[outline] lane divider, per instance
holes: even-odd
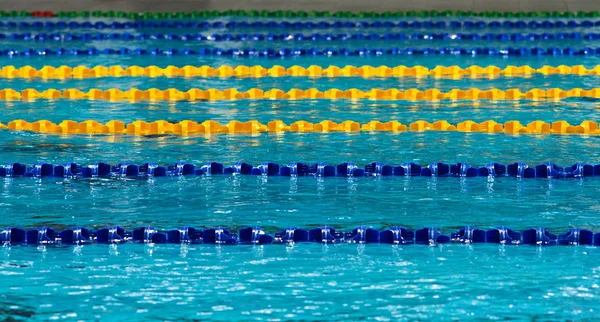
[[[544,66],[540,68],[533,68],[529,66],[509,66],[502,68],[495,66],[472,66],[465,68],[457,66],[437,66],[432,69],[422,66],[407,67],[402,65],[393,67],[364,65],[360,67],[350,65],[321,67],[316,65],[305,67],[296,65],[288,68],[278,65],[267,68],[259,65],[253,66],[240,65],[236,66],[223,65],[215,68],[208,66],[192,66],[188,65],[183,67],[169,66],[163,68],[156,66],[131,66],[124,68],[118,65],[86,67],[81,65],[72,67],[63,65],[59,67],[47,66],[38,69],[28,65],[17,68],[11,64],[0,68],[0,78],[15,78],[32,79],[36,78],[51,79],[121,77],[246,77],[250,78],[273,77],[358,77],[368,78],[411,77],[457,78],[468,77],[474,78],[483,77],[527,77],[535,74],[546,75],[600,75],[600,64],[589,69],[582,65],[570,66]]]
[[[123,178],[174,177],[172,176],[229,175],[276,176],[287,177],[354,177],[375,176],[386,177],[390,176],[453,177],[467,178],[478,177],[552,178],[579,178],[595,176],[600,176],[600,164],[576,163],[567,167],[561,167],[551,162],[542,163],[536,166],[530,167],[524,162],[517,162],[505,165],[493,161],[481,167],[475,167],[465,162],[450,164],[439,162],[434,162],[428,165],[421,165],[411,162],[406,162],[398,166],[387,164],[383,162],[372,162],[361,168],[353,162],[346,162],[336,165],[330,165],[324,162],[320,162],[313,164],[308,163],[292,162],[286,165],[269,162],[264,162],[257,166],[244,162],[236,162],[229,167],[217,162],[207,162],[199,166],[181,161],[177,163],[165,166],[154,163],[135,164],[127,162],[112,166],[108,163],[96,162],[86,166],[70,162],[59,165],[53,165],[42,161],[30,166],[19,163],[8,163],[0,167],[0,177],[28,177],[91,178],[102,177]]]
[[[267,99],[274,100],[313,100],[322,99],[333,100],[340,99],[363,100],[382,100],[429,101],[456,100],[543,100],[558,101],[562,99],[579,97],[592,98],[600,98],[600,88],[585,89],[577,88],[564,90],[558,88],[544,89],[533,89],[523,92],[518,89],[499,90],[495,88],[488,90],[473,88],[464,90],[460,89],[452,89],[446,92],[435,89],[420,90],[412,88],[407,90],[393,89],[379,89],[375,88],[367,91],[362,91],[356,88],[345,90],[335,88],[322,91],[314,88],[304,90],[295,88],[285,91],[276,88],[268,90],[253,88],[243,92],[233,88],[222,90],[211,88],[205,90],[194,88],[184,91],[172,88],[164,90],[153,88],[146,90],[141,90],[134,88],[123,91],[115,88],[104,90],[93,88],[86,92],[75,88],[59,90],[55,89],[50,89],[40,92],[35,89],[25,89],[20,92],[10,88],[0,89],[0,100],[13,100],[34,101],[38,99],[62,99],[77,100],[82,99],[112,101],[187,101],[238,100],[242,99],[259,100]]]
[[[559,134],[600,135],[600,130],[597,122],[587,120],[577,125],[572,125],[563,120],[550,123],[537,120],[524,125],[514,119],[503,124],[490,120],[479,123],[468,120],[456,124],[452,124],[445,120],[436,121],[431,123],[423,120],[419,120],[408,125],[403,124],[398,121],[381,122],[374,120],[367,123],[361,123],[349,120],[339,123],[327,120],[316,123],[312,123],[305,121],[297,121],[287,126],[282,120],[276,120],[263,124],[255,120],[244,122],[233,120],[224,126],[217,121],[209,120],[199,123],[188,119],[174,124],[163,120],[148,122],[139,120],[127,124],[121,121],[113,120],[103,124],[93,120],[88,120],[79,123],[71,120],[64,120],[58,124],[45,120],[30,122],[22,120],[14,120],[5,125],[0,122],[0,129],[57,134],[100,134],[141,136],[154,135],[183,135],[206,134],[242,134],[267,132],[274,133],[292,132],[309,133],[358,132],[393,132],[454,131],[469,133],[502,133],[511,135],[530,134],[544,135]]]
[[[567,11],[563,12],[557,11],[519,11],[515,12],[499,11],[455,11],[449,10],[441,11],[435,10],[413,11],[386,11],[382,12],[368,11],[353,12],[349,11],[304,11],[278,10],[274,11],[262,10],[228,10],[224,11],[210,10],[203,11],[179,12],[135,12],[113,11],[60,11],[56,12],[48,11],[0,11],[0,17],[32,16],[37,17],[67,17],[71,18],[82,17],[101,17],[122,18],[141,19],[208,18],[227,16],[272,17],[290,18],[295,17],[306,17],[373,18],[381,17],[385,18],[402,17],[446,17],[450,16],[465,17],[502,17],[506,18],[539,17],[600,17],[599,11],[579,11],[575,12]]]
[[[260,57],[271,58],[315,56],[331,57],[344,56],[401,56],[424,55],[445,55],[456,56],[460,55],[475,56],[481,55],[486,56],[593,56],[600,55],[600,48],[573,48],[569,47],[561,48],[525,48],[521,47],[491,48],[476,47],[472,48],[402,48],[390,48],[386,49],[374,48],[351,49],[345,48],[334,49],[296,48],[279,48],[255,49],[251,48],[241,49],[226,49],[210,47],[195,49],[186,48],[182,49],[171,48],[163,49],[158,48],[150,49],[136,49],[122,48],[118,49],[108,48],[100,49],[93,47],[81,49],[76,48],[68,49],[63,48],[55,49],[35,49],[31,48],[19,50],[15,49],[6,49],[0,50],[0,56],[11,58],[17,57],[48,56],[90,56],[105,55],[128,56],[209,56],[245,58],[255,58]]]
[[[492,244],[549,246],[554,245],[581,245],[600,246],[600,233],[595,233],[587,229],[573,228],[562,234],[556,235],[544,228],[535,228],[518,231],[502,226],[485,230],[467,226],[446,236],[432,226],[415,230],[399,226],[394,226],[380,231],[370,226],[361,226],[349,231],[338,230],[331,226],[323,226],[311,229],[287,228],[268,234],[260,226],[251,226],[240,229],[238,235],[232,230],[220,226],[203,229],[197,229],[190,226],[185,226],[171,230],[160,230],[150,226],[139,227],[132,230],[128,230],[118,226],[111,226],[95,230],[79,226],[58,231],[46,226],[28,230],[12,227],[7,227],[0,231],[0,243],[11,246],[26,245],[44,246],[63,245],[108,244],[138,243],[147,244],[192,244],[233,245],[242,244],[253,245],[276,244],[292,244],[309,242],[327,244],[386,244],[409,245],[415,244],[430,245],[451,243],[462,244],[493,243]]]
[[[137,178],[142,179],[150,177],[216,175],[244,175],[294,177],[359,177],[370,176],[389,177],[393,176],[454,177],[466,178],[475,177],[555,178],[579,178],[595,176],[600,176],[600,164],[576,163],[567,167],[561,167],[553,163],[548,162],[531,167],[523,162],[517,162],[505,165],[493,162],[481,167],[476,167],[464,162],[453,164],[434,162],[428,165],[421,165],[411,162],[406,162],[400,165],[392,165],[381,162],[372,162],[360,167],[353,162],[346,162],[336,165],[330,165],[324,162],[320,162],[313,164],[308,163],[292,162],[286,165],[269,162],[264,162],[257,166],[244,162],[237,162],[228,167],[219,162],[209,162],[199,165],[192,164],[181,161],[175,164],[164,166],[154,163],[137,164],[126,162],[112,166],[108,163],[96,162],[85,166],[70,162],[57,165],[53,165],[42,161],[30,166],[19,163],[8,163],[0,166],[0,177],[25,177],[94,178],[98,177],[115,178]]]
[[[420,28],[425,29],[480,29],[484,28],[491,29],[554,29],[591,28],[600,26],[600,20],[575,20],[563,21],[559,20],[527,21],[520,20],[514,21],[442,21],[438,20],[424,21],[397,21],[391,20],[369,21],[346,21],[342,20],[334,21],[210,21],[197,22],[186,20],[179,21],[130,21],[126,22],[112,21],[98,21],[94,22],[86,21],[81,22],[75,21],[0,21],[0,28],[17,29],[31,29],[35,30],[50,29],[151,29],[240,29],[244,30],[249,29],[335,29],[374,28],[389,29],[393,28],[410,29]]]
[[[281,34],[206,34],[165,34],[157,33],[153,34],[143,33],[138,34],[124,33],[38,33],[34,34],[28,33],[16,33],[8,34],[0,33],[0,39],[31,41],[41,42],[48,41],[57,41],[62,42],[66,41],[131,40],[171,40],[185,42],[200,42],[205,41],[212,42],[235,41],[306,41],[321,42],[344,41],[392,41],[396,40],[449,41],[453,42],[468,41],[525,41],[548,40],[600,40],[600,33],[585,33],[573,32],[571,33],[530,33],[526,34],[516,33],[487,33],[483,34],[469,33],[420,33],[404,34],[400,33],[368,34],[357,33],[349,34],[316,33],[310,34],[295,33]]]

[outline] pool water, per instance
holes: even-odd
[[[596,246],[510,246],[487,244],[401,245],[376,245],[299,243],[295,245],[236,246],[135,244],[29,247],[8,244],[0,248],[0,319],[13,320],[343,320],[464,320],[468,319],[593,320],[600,312],[600,277]],[[271,234],[287,227],[316,228],[327,224],[345,232],[363,224],[380,230],[397,225],[415,229],[434,226],[447,235],[467,225],[485,229],[504,226],[519,230],[542,226],[557,234],[575,227],[598,231],[600,178],[566,179],[380,177],[346,178],[223,176],[197,176],[144,179],[0,178],[0,226],[31,229],[45,225],[60,230],[78,225],[94,229],[117,225],[130,229],[150,225],[162,231],[186,225],[200,228],[222,226],[235,230],[258,225]],[[0,130],[0,165],[15,161],[31,165],[37,162],[89,164],[96,161],[172,164],[181,160],[196,164],[214,160],[229,165],[241,160],[255,165],[266,161],[284,164],[293,162],[338,164],[349,160],[361,165],[374,161],[390,163],[467,162],[475,166],[521,161],[533,165],[549,161],[564,166],[579,162],[600,163],[600,139],[596,136],[524,135],[446,132],[300,133],[200,136],[67,136]],[[222,123],[253,120],[295,122],[397,120],[405,124],[419,120],[476,121],[567,121],[572,124],[598,119],[600,99],[571,98],[560,101],[442,101],[438,102],[321,100],[154,102],[113,102],[78,100],[1,101],[0,122],[49,120],[146,121],[214,120]],[[598,75],[534,75],[530,77],[464,78],[307,78],[303,77],[257,78],[158,78],[136,77],[54,80],[0,79],[0,88],[77,89],[219,88],[345,89],[398,88],[479,89],[600,88]],[[126,56],[56,57],[0,57],[0,66],[111,66],[259,65],[380,66],[505,66],[583,65],[593,69],[600,57],[489,57],[485,56],[309,57],[279,59],[184,56],[172,57]],[[269,47],[336,48],[443,47],[456,46],[455,42],[414,40],[309,42],[303,41],[189,43],[174,41],[113,41],[37,42],[1,39],[0,49],[49,48],[188,48],[218,46],[222,48]],[[519,42],[459,42],[462,47],[597,47],[597,40],[533,41]],[[553,30],[402,30],[393,32],[515,32],[558,33]],[[336,33],[386,33],[386,29],[351,29],[334,29]],[[269,33],[273,30],[208,30],[212,33]],[[332,32],[328,30],[276,29],[276,33]],[[567,32],[596,33],[599,27],[571,29]],[[50,32],[112,32],[93,30],[54,30]],[[178,33],[199,31],[163,29],[155,32]],[[33,32],[0,29],[0,33]],[[148,30],[126,30],[134,35]]]
[[[4,315],[19,319],[61,319],[84,320],[116,319],[187,320],[357,320],[370,318],[380,320],[425,320],[508,319],[539,320],[592,319],[599,314],[597,301],[600,273],[595,257],[599,255],[597,248],[559,247],[544,248],[453,245],[440,247],[365,245],[344,245],[334,246],[308,244],[295,247],[272,247],[154,246],[130,245],[57,249],[42,251],[32,248],[3,250],[2,279],[6,280],[2,303]]]

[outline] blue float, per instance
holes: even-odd
[[[181,161],[173,165],[169,165],[167,169],[169,175],[173,176],[177,176],[194,175],[195,173],[195,166],[191,164],[186,163]],[[213,162],[203,166],[201,170],[208,174],[222,174],[222,165]],[[216,166],[219,169],[215,169]],[[208,168],[208,171],[204,170]],[[214,172],[212,170],[215,170]]]
[[[111,227],[104,228],[96,231],[96,239],[97,243],[102,244],[116,244],[124,242],[129,238],[131,238],[132,233],[127,231],[119,226],[113,226]]]
[[[557,239],[556,235],[552,234],[543,228],[531,228],[533,229],[524,230],[522,233],[522,241],[524,244],[537,245],[550,245],[556,243]]]
[[[600,55],[600,48],[538,48],[514,48],[510,47],[498,48],[422,48],[418,49],[410,48],[390,48],[386,49],[376,48],[349,49],[345,48],[318,50],[320,49],[286,48],[279,48],[255,50],[251,48],[233,49],[225,49],[212,47],[191,49],[185,48],[180,50],[171,48],[138,49],[119,48],[115,49],[111,48],[98,49],[93,47],[76,49],[66,49],[62,48],[54,49],[45,48],[39,49],[29,48],[17,50],[13,49],[0,50],[0,56],[17,57],[44,56],[61,56],[65,55],[80,56],[112,55],[129,56],[151,55],[156,56],[229,56],[239,58],[259,57],[272,58],[313,56],[334,57],[339,55],[348,56],[388,56],[421,55],[462,55],[475,56],[479,55],[492,56],[585,56]]]
[[[25,229],[7,227],[0,232],[0,243],[3,245],[8,244],[12,245],[27,244],[27,235]]]
[[[451,241],[450,237],[442,234],[439,231],[432,227],[426,228],[416,230],[415,235],[415,244],[428,244],[430,245],[435,244],[442,244],[447,243]]]
[[[379,238],[380,234],[379,231],[368,226],[360,226],[351,231],[345,234],[345,242],[364,244],[371,243],[379,243]]]
[[[340,243],[343,239],[344,236],[343,233],[337,231],[333,228],[329,226],[322,227],[309,230],[308,235],[308,240],[312,242],[318,242],[326,244],[331,244]]]
[[[558,177],[562,174],[563,170],[563,169],[550,162],[546,162],[546,163],[536,166],[535,171],[536,171],[536,175],[537,177],[546,178],[551,178]]]
[[[82,168],[82,176],[85,177],[102,177],[107,176],[111,173],[111,168],[110,164],[100,162],[96,162],[92,164]]]
[[[415,232],[404,227],[395,226],[386,230],[380,231],[379,239],[380,243],[391,244],[413,244],[415,241]]]
[[[139,173],[139,168],[137,165],[129,163],[120,163],[115,166],[112,167],[112,171],[116,176],[127,177],[137,176]]]
[[[203,242],[203,232],[192,227],[185,226],[178,229],[168,231],[167,236],[167,242],[177,244],[197,244]]]
[[[372,163],[365,166],[365,170],[364,171],[366,175],[371,176],[390,176],[394,175],[394,169],[393,167],[388,165],[381,162],[372,162]]]
[[[139,166],[139,173],[148,177],[163,177],[167,175],[167,170],[165,167],[157,165],[156,163],[146,163]]]
[[[238,239],[237,235],[226,229],[221,227],[213,228],[204,230],[202,234],[203,236],[203,242],[207,244],[229,245],[238,244]]]
[[[3,177],[10,177],[23,176],[25,173],[27,168],[24,164],[16,163],[9,163],[0,168],[0,176]]]
[[[334,166],[327,165],[326,163],[320,162],[319,162],[308,167],[308,171],[310,175],[312,175],[316,177],[331,177],[336,176],[336,170]]]
[[[266,234],[260,227],[248,227],[240,229],[239,235],[239,240],[241,244],[249,244],[260,245],[269,244],[273,243],[274,238],[270,235]]]
[[[75,179],[80,178],[107,177],[147,178],[152,177],[200,175],[220,175],[224,174],[296,177],[302,176],[327,177],[397,176],[454,177],[468,178],[473,177],[495,177],[510,176],[520,178],[581,178],[600,175],[600,165],[578,163],[564,168],[550,162],[543,163],[532,167],[522,162],[515,162],[507,166],[497,163],[490,163],[485,166],[478,168],[464,162],[453,164],[448,164],[437,162],[424,166],[415,163],[407,162],[399,166],[392,165],[381,162],[372,162],[361,168],[353,162],[346,162],[336,165],[330,165],[321,161],[310,165],[304,163],[296,162],[281,166],[275,163],[266,162],[254,167],[250,163],[238,162],[231,166],[224,168],[221,163],[209,162],[199,166],[183,162],[169,165],[165,167],[151,162],[138,165],[129,162],[121,163],[111,167],[108,163],[96,162],[87,166],[70,163],[54,166],[44,162],[39,162],[30,167],[19,163],[10,163],[0,167],[0,177],[54,177]]]
[[[394,172],[393,172],[395,176],[420,176],[421,174],[421,166],[417,164],[408,162],[404,163],[400,166],[394,167]]]
[[[274,243],[285,244],[301,242],[309,242],[309,233],[307,230],[294,228],[289,228],[278,232],[274,234]]]
[[[64,230],[59,233],[60,239],[62,244],[72,245],[76,245],[92,243],[94,239],[94,232],[83,227],[75,227]]]
[[[456,42],[467,41],[525,41],[548,40],[582,40],[600,40],[600,33],[558,33],[554,34],[544,33],[539,34],[531,33],[525,35],[517,33],[486,33],[481,35],[472,33],[456,33],[451,36],[447,33],[421,33],[405,34],[401,33],[369,34],[356,33],[352,34],[322,34],[316,33],[309,35],[298,33],[272,34],[254,34],[250,35],[244,34],[212,34],[208,35],[198,34],[163,34],[159,33],[149,34],[143,33],[136,35],[128,33],[67,33],[40,33],[36,34],[24,33],[0,34],[0,39],[9,39],[13,41],[27,41],[46,42],[53,41],[58,42],[67,41],[142,40],[165,40],[185,42],[237,42],[260,41],[310,41],[315,42],[330,41],[346,41],[350,40],[367,41],[397,40],[444,41]],[[98,51],[96,48],[91,51]]]
[[[479,170],[471,167],[468,163],[456,163],[458,164],[450,165],[450,174],[455,177],[475,177],[479,175]]]
[[[486,243],[486,231],[472,227],[468,226],[463,228],[458,231],[451,234],[451,240],[454,242],[469,244],[472,243]]]
[[[274,176],[279,175],[279,165],[274,163],[269,162],[265,162],[260,165],[251,169],[251,175],[266,176]]]
[[[361,177],[365,174],[364,170],[360,169],[355,163],[351,162],[346,162],[336,166],[336,168],[337,176],[346,177]]]
[[[229,174],[246,175],[250,175],[252,170],[253,166],[247,163],[243,162],[238,162],[236,163],[230,167],[224,168],[223,171],[224,174]]]
[[[221,163],[213,162],[206,162],[200,169],[203,174],[210,175],[216,175],[223,174],[223,166]]]
[[[43,177],[52,176],[54,173],[54,165],[43,162],[39,162],[32,166],[33,167],[28,168],[24,175],[24,176],[31,177]]]
[[[29,230],[27,232],[27,244],[32,245],[42,246],[48,244],[52,244],[56,243],[57,239],[60,240],[60,236],[58,232],[51,228],[47,227],[40,227],[40,228]]]
[[[594,170],[594,166],[587,164],[579,163],[577,163],[569,167],[564,168],[564,176],[577,178],[589,176],[593,176],[595,172]]]
[[[118,226],[111,226],[94,231],[83,227],[74,227],[58,232],[48,226],[26,231],[22,228],[10,227],[0,230],[0,243],[7,245],[32,245],[39,246],[52,245],[119,244],[130,242],[148,244],[201,244],[224,245],[247,244],[255,245],[276,244],[291,244],[305,242],[332,244],[344,243],[369,244],[373,243],[402,245],[413,244],[432,245],[450,243],[461,244],[484,243],[510,245],[517,245],[521,244],[543,246],[558,245],[600,246],[600,234],[581,228],[573,228],[563,234],[555,235],[543,228],[533,228],[518,232],[505,227],[500,227],[484,230],[467,226],[446,236],[431,226],[414,231],[397,225],[380,231],[367,225],[343,232],[330,226],[325,226],[309,230],[290,228],[279,231],[272,236],[259,226],[251,226],[240,229],[239,236],[226,228],[219,227],[200,230],[189,226],[185,226],[162,233],[150,226],[136,228],[131,231]]]
[[[507,173],[511,176],[519,178],[533,178],[537,175],[535,169],[529,167],[525,163],[521,162],[516,162],[518,163],[509,164],[507,167]]]
[[[592,245],[594,242],[594,233],[588,230],[576,228],[573,228],[568,232],[557,236],[557,240],[558,244],[565,245]]]
[[[427,167],[422,169],[422,175],[424,176],[445,177],[450,175],[450,166],[446,164],[438,162],[436,162],[431,164]]]
[[[166,234],[162,233],[155,229],[151,225],[146,227],[141,227],[137,228],[132,231],[132,241],[145,244],[162,244],[167,242],[167,238]]]
[[[509,244],[521,244],[521,235],[520,233],[504,227],[499,227],[497,228],[491,229],[486,232],[486,243]]]
[[[293,162],[285,166],[280,167],[280,175],[283,176],[292,177],[305,176],[309,174],[309,166],[302,163]]]

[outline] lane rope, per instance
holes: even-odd
[[[243,162],[237,162],[228,167],[219,162],[208,162],[198,165],[187,163],[183,161],[165,166],[154,163],[135,164],[128,161],[111,166],[109,163],[95,162],[86,166],[70,162],[56,165],[41,161],[31,166],[14,162],[0,166],[0,177],[28,177],[39,178],[46,177],[69,178],[135,178],[144,179],[156,177],[198,176],[225,175],[237,175],[295,177],[314,177],[318,178],[335,177],[410,177],[414,176],[431,177],[446,177],[467,178],[480,177],[489,178],[505,177],[528,178],[580,178],[596,176],[600,176],[600,164],[576,163],[570,166],[562,167],[550,162],[543,163],[532,167],[523,162],[517,162],[505,165],[500,163],[492,162],[480,167],[472,166],[465,162],[450,164],[439,162],[434,162],[428,165],[421,165],[411,162],[406,162],[399,165],[391,165],[384,162],[371,162],[362,167],[353,162],[346,162],[335,165],[330,165],[324,162],[308,163],[292,162],[288,164],[280,164],[269,162],[264,162],[256,166]]]
[[[218,42],[237,41],[241,42],[256,41],[284,41],[288,42],[299,41],[325,42],[344,41],[402,41],[412,40],[425,41],[447,41],[451,42],[472,41],[522,41],[553,40],[600,40],[600,33],[584,33],[574,32],[572,33],[530,33],[526,34],[516,33],[487,33],[483,34],[469,33],[420,33],[404,34],[400,33],[370,34],[355,33],[349,34],[314,33],[310,34],[295,33],[281,34],[263,34],[259,33],[249,34],[170,34],[156,33],[152,34],[144,33],[137,34],[125,33],[44,33],[14,33],[10,34],[0,33],[0,39],[7,39],[13,41],[28,41],[43,42],[54,41],[58,42],[71,41],[92,41],[107,40],[111,41],[126,40],[170,40],[182,42]]]
[[[502,133],[511,135],[532,134],[538,135],[565,134],[592,135],[600,135],[600,130],[597,122],[586,120],[577,125],[572,125],[563,120],[548,123],[538,120],[524,125],[514,119],[503,124],[490,120],[479,123],[468,120],[456,124],[452,124],[445,120],[430,122],[419,120],[406,125],[395,120],[387,122],[382,122],[375,120],[365,123],[361,123],[349,120],[339,123],[328,120],[315,123],[300,120],[287,125],[282,120],[276,120],[263,124],[255,120],[244,122],[233,120],[225,125],[213,120],[209,120],[199,123],[188,119],[174,124],[163,120],[148,122],[138,120],[127,124],[121,121],[113,120],[103,124],[93,120],[87,120],[79,123],[71,120],[64,120],[58,124],[45,120],[30,122],[22,120],[14,120],[5,125],[0,122],[0,129],[67,135],[83,134],[90,135],[98,134],[143,136],[154,135],[183,135],[216,134],[254,134],[266,132],[273,133],[293,132],[306,133],[365,132],[393,132],[454,131],[469,133]]]
[[[192,49],[186,48],[182,49],[172,48],[137,49],[121,48],[117,49],[109,48],[100,49],[93,47],[88,48],[52,49],[46,48],[38,49],[28,48],[20,50],[8,48],[0,51],[0,55],[9,58],[39,56],[45,58],[51,56],[96,56],[101,55],[124,56],[203,56],[251,58],[313,57],[317,56],[326,57],[351,56],[408,56],[417,55],[422,56],[441,55],[460,56],[458,55],[477,56],[594,56],[600,55],[600,48],[574,48],[570,47],[558,48],[554,47],[545,49],[537,47],[533,48],[514,47],[498,48],[483,48],[479,47],[467,48],[458,47],[454,48],[390,48],[386,49],[378,48],[367,48],[355,49],[341,48],[337,49],[295,48],[278,48],[256,49],[251,48],[239,49],[226,49],[211,47]]]
[[[311,229],[287,228],[268,234],[260,226],[251,226],[240,229],[238,235],[232,230],[220,226],[203,229],[197,229],[190,226],[185,226],[171,230],[160,230],[150,226],[146,226],[128,230],[118,226],[111,226],[95,230],[77,226],[59,231],[49,227],[43,227],[27,230],[21,228],[7,227],[0,231],[0,243],[12,246],[24,245],[44,246],[135,243],[150,244],[184,244],[241,245],[292,244],[309,242],[327,244],[385,244],[408,245],[414,244],[429,245],[453,243],[464,244],[490,243],[492,244],[517,245],[521,244],[542,246],[559,245],[600,245],[600,233],[595,233],[590,230],[578,228],[572,228],[567,232],[557,235],[544,228],[535,228],[518,231],[502,226],[485,230],[467,226],[446,236],[434,227],[413,230],[400,226],[394,226],[387,229],[378,230],[370,226],[361,226],[349,231],[338,230],[330,226],[323,226]]]
[[[563,18],[584,17],[600,17],[600,11],[579,11],[575,12],[567,11],[518,11],[514,12],[506,11],[454,11],[450,10],[440,11],[436,10],[410,11],[386,11],[382,12],[368,11],[353,12],[347,11],[304,11],[278,10],[274,11],[262,10],[227,10],[223,11],[211,10],[184,12],[135,12],[113,11],[54,11],[35,11],[0,11],[0,17],[20,17],[24,16],[43,17],[66,17],[71,18],[84,17],[98,17],[144,19],[172,19],[195,18],[210,18],[226,16],[271,17],[291,18],[296,17],[327,17],[350,18],[386,18],[409,17],[446,17],[450,16],[465,17],[519,18],[530,17],[559,17]]]
[[[363,91],[355,88],[346,90],[334,88],[322,91],[314,88],[304,90],[295,88],[285,91],[275,88],[267,90],[253,88],[245,91],[234,88],[222,90],[211,88],[205,90],[194,88],[184,91],[172,88],[163,90],[153,88],[146,90],[141,90],[134,88],[123,91],[115,88],[104,90],[93,88],[85,92],[75,88],[59,90],[55,89],[48,89],[40,92],[35,89],[25,89],[20,92],[10,88],[0,89],[0,101],[21,100],[31,102],[40,99],[96,100],[109,101],[192,101],[237,100],[245,99],[252,100],[317,100],[321,99],[332,100],[340,99],[361,100],[418,101],[466,100],[470,101],[481,100],[544,100],[557,101],[568,98],[600,98],[600,88],[583,89],[577,88],[563,90],[558,88],[542,89],[534,89],[524,92],[516,88],[504,90],[497,89],[483,90],[476,88],[464,89],[453,89],[443,92],[436,88],[424,90],[420,90],[413,88],[404,90],[396,89],[382,89],[374,88],[367,91]]]
[[[47,79],[122,77],[205,77],[246,77],[250,78],[273,77],[360,77],[364,78],[417,77],[451,78],[506,77],[528,77],[535,74],[544,75],[600,75],[600,64],[588,69],[584,65],[568,66],[564,65],[556,66],[543,66],[537,69],[527,65],[521,66],[509,66],[502,68],[495,66],[472,66],[465,68],[457,66],[437,66],[431,69],[423,66],[368,66],[331,66],[325,67],[314,65],[306,67],[295,65],[287,68],[277,65],[267,68],[259,65],[251,66],[242,65],[234,66],[224,65],[214,68],[208,65],[175,67],[171,65],[164,68],[156,66],[135,66],[123,67],[118,65],[89,67],[80,65],[71,67],[63,65],[59,67],[47,66],[38,69],[28,65],[17,68],[13,65],[5,65],[0,70],[0,78]]]
[[[334,29],[375,28],[390,29],[394,28],[409,29],[421,28],[426,29],[480,29],[484,28],[493,29],[556,29],[591,28],[600,26],[600,20],[570,20],[565,22],[560,20],[526,21],[519,20],[515,21],[435,21],[402,21],[396,22],[392,20],[368,21],[279,21],[208,21],[197,22],[182,20],[180,21],[133,21],[129,22],[109,21],[84,22],[72,21],[0,21],[0,28],[41,30],[46,29],[109,29],[113,30],[134,29],[223,29],[275,29]]]

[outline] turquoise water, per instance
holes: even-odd
[[[2,280],[13,280],[4,290],[2,303],[5,314],[15,318],[44,320],[51,319],[92,320],[108,319],[195,320],[360,320],[364,319],[393,320],[467,320],[477,319],[558,320],[575,320],[594,319],[598,314],[598,248],[561,247],[544,248],[452,245],[443,247],[335,246],[309,244],[296,247],[254,247],[172,246],[146,247],[138,245],[88,247],[41,252],[31,248],[3,250]]]
[[[481,245],[394,246],[384,245],[322,245],[306,243],[293,246],[121,245],[50,246],[46,248],[11,246],[0,247],[0,319],[141,320],[450,320],[485,319],[549,320],[595,320],[600,309],[598,248],[579,246],[548,247]],[[185,224],[199,228],[221,226],[233,229],[258,225],[271,234],[290,225],[309,229],[328,224],[344,231],[364,224],[380,230],[398,224],[412,229],[433,226],[448,234],[467,225],[488,229],[502,225],[518,230],[541,226],[559,234],[576,227],[598,231],[600,179],[432,178],[302,178],[213,176],[145,179],[107,179],[9,178],[0,180],[0,226],[31,228],[45,225],[60,229],[79,225],[96,229],[116,224],[130,229],[148,224],[165,231]],[[491,161],[505,163],[520,161],[533,165],[549,161],[565,166],[579,161],[600,164],[600,142],[597,137],[545,135],[510,136],[499,134],[443,132],[369,133],[300,133],[180,137],[62,136],[0,130],[0,163],[45,161],[55,164],[71,161],[86,164],[96,161],[171,164],[181,160],[197,164],[208,161],[233,162],[326,162],[330,164],[352,161],[362,165],[376,160],[396,165],[409,160],[423,165],[438,161],[449,163],[466,162],[479,167]],[[398,120],[406,124],[418,120],[479,121],[569,121],[598,120],[599,99],[568,99],[560,102],[532,101],[479,102],[331,101],[326,100],[147,103],[72,101],[0,102],[0,123],[16,119],[61,121],[108,120],[214,120],[225,123],[231,120],[291,121]],[[77,80],[0,80],[0,88],[26,89],[157,88],[268,88],[368,89],[372,88],[509,89],[600,87],[599,76],[535,76],[530,77],[459,79],[272,78],[250,79],[226,78],[112,78]],[[0,65],[24,66],[97,65],[248,65],[279,66],[379,65],[467,66],[548,65],[583,65],[590,68],[600,63],[599,57],[325,57],[289,59],[231,59],[224,57],[96,57],[0,58]],[[169,41],[42,43],[2,40],[0,48],[84,47],[185,48],[192,44]],[[371,42],[294,42],[293,47],[394,47],[453,46],[451,42],[400,41],[385,43]],[[568,40],[559,42],[460,42],[461,46],[596,47],[598,42]],[[243,47],[293,46],[285,42],[233,43],[222,42],[199,45],[228,48]],[[536,28],[535,32],[555,32]]]

